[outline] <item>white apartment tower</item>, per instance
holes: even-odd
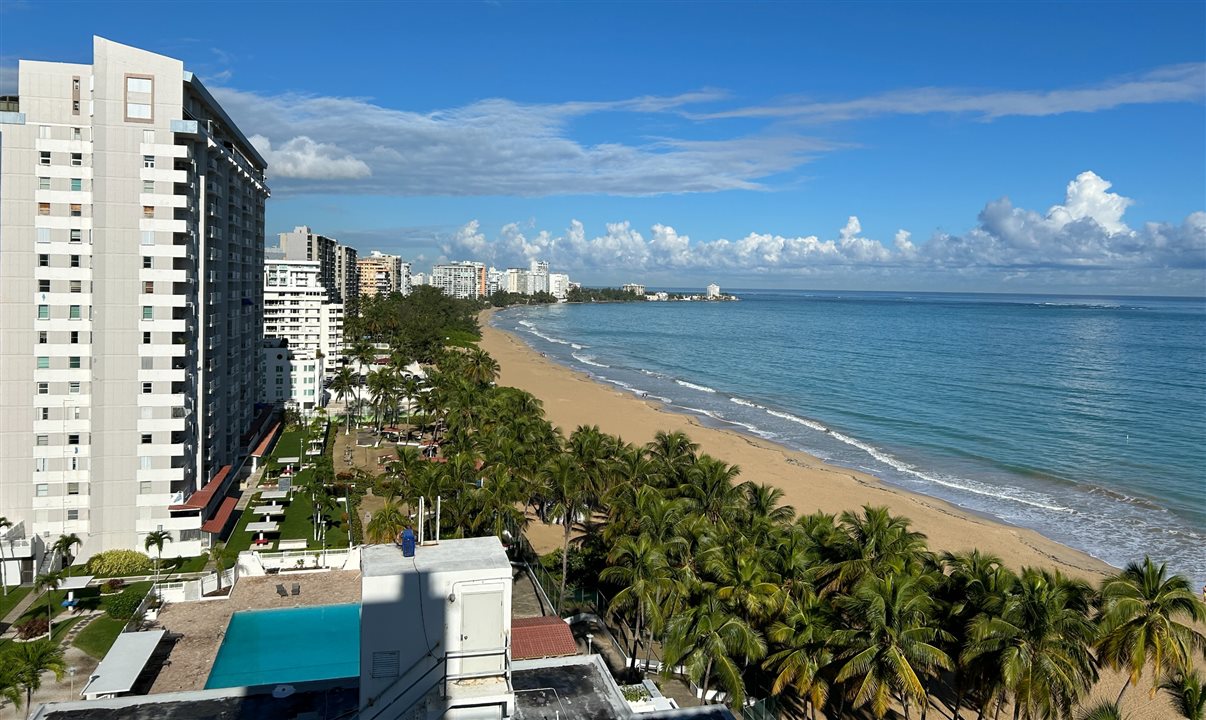
[[[0,507],[7,518],[46,538],[74,532],[83,540],[81,558],[107,548],[141,548],[147,532],[162,529],[172,533],[171,554],[199,555],[230,516],[224,497],[253,441],[260,365],[260,317],[266,163],[202,84],[176,60],[95,37],[93,64],[20,61],[17,107],[0,113],[0,409],[0,454],[6,467],[0,477]]]
[[[483,263],[466,261],[462,262],[434,265],[429,284],[439,288],[448,296],[463,299],[477,299],[483,297],[487,294],[487,268]]]
[[[283,338],[294,351],[307,350],[322,358],[325,371],[328,375],[333,374],[343,362],[344,346],[343,335],[344,309],[342,304],[330,302],[326,289],[320,282],[320,265],[319,261],[289,260],[279,257],[279,251],[270,249],[264,262],[263,317],[265,338]]]

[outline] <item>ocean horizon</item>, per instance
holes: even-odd
[[[524,306],[495,313],[490,324],[513,333],[548,358],[597,380],[698,418],[705,425],[730,429],[807,452],[831,463],[869,473],[894,486],[945,500],[969,511],[1029,529],[1119,567],[1148,554],[1200,584],[1206,581],[1206,380],[1206,298],[841,291],[724,290],[742,300],[735,303],[672,302]]]

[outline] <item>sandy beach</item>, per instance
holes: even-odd
[[[826,463],[810,455],[732,431],[704,427],[692,417],[667,411],[659,404],[607,386],[546,359],[515,336],[489,326],[489,310],[481,316],[482,347],[500,363],[499,384],[525,389],[543,402],[547,418],[567,434],[580,425],[598,425],[602,431],[622,437],[625,441],[644,444],[659,430],[685,432],[707,453],[741,467],[740,479],[770,484],[785,491],[784,501],[801,514],[815,512],[838,513],[868,504],[887,506],[892,513],[909,517],[915,529],[926,534],[931,548],[936,551],[978,549],[996,554],[1015,570],[1025,566],[1046,566],[1095,583],[1115,569],[1094,557],[1051,540],[1032,530],[1010,526],[960,509],[943,501],[889,486],[870,475]],[[1150,677],[1146,673],[1138,688],[1126,694],[1123,711],[1132,719],[1177,717],[1161,694],[1149,700]],[[560,527],[532,524],[526,532],[537,551],[544,552],[561,546]],[[1093,696],[1114,699],[1123,679],[1106,670]]]

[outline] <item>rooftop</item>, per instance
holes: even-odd
[[[31,716],[31,720],[256,720],[276,718],[333,718],[348,715],[356,710],[358,702],[358,681],[307,683],[289,687],[294,690],[286,697],[276,697],[271,687],[251,688],[229,688],[146,696],[132,696],[109,699],[43,705]]]
[[[362,572],[365,577],[393,576],[411,572],[452,572],[477,569],[504,569],[510,572],[510,563],[498,537],[485,537],[444,540],[436,544],[417,545],[414,558],[404,557],[400,547],[393,545],[366,545],[362,551]]]
[[[610,720],[629,717],[632,712],[599,657],[593,655],[551,660],[513,661],[512,666],[512,682],[516,697],[514,720]]]

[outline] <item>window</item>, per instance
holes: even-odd
[[[37,359],[37,369],[49,369],[50,365],[48,356],[38,356]]]
[[[141,370],[150,370],[154,369],[154,358],[150,356],[145,356],[140,358],[141,366]]]
[[[81,256],[76,254],[72,254],[69,259],[69,263],[70,267],[75,268],[81,267]]]
[[[70,165],[75,167],[79,167],[83,165],[82,153],[70,153]]]
[[[45,320],[49,319],[50,315],[49,310],[49,306],[45,304],[39,304],[37,310],[37,318],[40,320]]]
[[[36,419],[43,420],[49,420],[49,408],[47,407],[36,408]]]
[[[39,128],[39,139],[51,139],[51,130],[50,126],[42,125]]]
[[[48,335],[47,331],[38,331],[38,344],[47,344],[48,340]]]
[[[139,463],[140,469],[146,470],[147,469],[151,469],[152,465],[152,458],[149,456],[139,456]]]
[[[151,246],[155,244],[155,236],[154,231],[141,231],[141,245],[146,246]]]
[[[83,462],[76,456],[69,457],[68,469],[72,471],[82,469]]]
[[[77,419],[75,420],[81,419],[81,408],[78,406],[71,406],[71,419]]]
[[[81,204],[70,204],[70,217],[80,217],[82,214],[82,208]]]
[[[152,180],[144,180],[142,192],[145,193],[155,193],[155,182]]]
[[[155,141],[155,134],[154,130],[147,129],[143,131],[143,143],[153,144]]]
[[[143,269],[153,269],[153,264],[152,257],[148,256],[143,256],[142,261],[142,265]]]
[[[39,164],[43,166],[49,166],[51,163],[51,153],[48,151],[40,151],[39,156]]]
[[[49,267],[49,254],[39,254],[38,259],[38,265],[42,267]]]
[[[81,128],[77,127],[71,127],[70,130],[70,139],[75,140],[82,140],[82,135]]]
[[[153,320],[154,316],[154,310],[153,306],[142,306],[142,320]]]
[[[149,77],[126,76],[126,121],[150,121],[153,117],[153,80]]]
[[[72,178],[70,185],[72,191],[82,191],[82,178]]]
[[[38,279],[38,292],[43,293],[47,293],[51,291],[50,286],[50,279]]]
[[[153,394],[153,383],[149,382],[142,382],[142,394]]]
[[[152,434],[146,433],[141,435],[140,440],[141,444],[152,444]]]
[[[48,497],[48,484],[44,483],[40,483],[35,485],[35,493],[36,497]]]
[[[78,381],[70,381],[68,385],[69,394],[80,394],[81,390],[81,383]]]
[[[143,218],[154,218],[154,206],[143,206]]]
[[[39,190],[51,190],[51,181],[49,177],[39,177],[38,182],[39,180]]]
[[[80,482],[67,482],[67,495],[80,495]]]
[[[69,305],[69,313],[68,317],[73,320],[77,320],[81,319],[81,305]]]
[[[140,481],[139,490],[140,494],[151,494],[153,490],[152,489],[152,481]]]
[[[81,229],[71,229],[69,236],[70,242],[75,243],[81,242],[82,237],[82,233]]]
[[[46,202],[38,202],[38,216],[50,216],[50,203]]]
[[[79,344],[80,335],[79,331],[70,331],[69,338],[70,338],[69,342],[72,344]]]
[[[152,294],[155,292],[154,285],[154,281],[144,281],[143,294]]]
[[[143,331],[143,345],[147,345],[151,344],[151,333],[148,331]]]
[[[69,356],[69,369],[81,369],[81,356]]]
[[[35,446],[49,446],[49,436],[45,434],[40,434],[35,436]]]
[[[68,434],[67,439],[67,445],[80,445],[80,434]]]
[[[143,155],[143,167],[149,169],[153,169],[155,166],[155,157],[152,155]]]
[[[48,467],[47,458],[41,457],[35,459],[35,472],[46,472]]]
[[[80,109],[81,105],[79,100],[72,100],[72,114],[77,115],[80,113]]]
[[[70,521],[79,520],[79,509],[68,509],[66,512],[66,519]]]
[[[82,293],[82,281],[78,280],[71,280],[69,287],[71,293]]]
[[[38,382],[36,389],[37,394],[44,395],[49,393],[49,382]]]

